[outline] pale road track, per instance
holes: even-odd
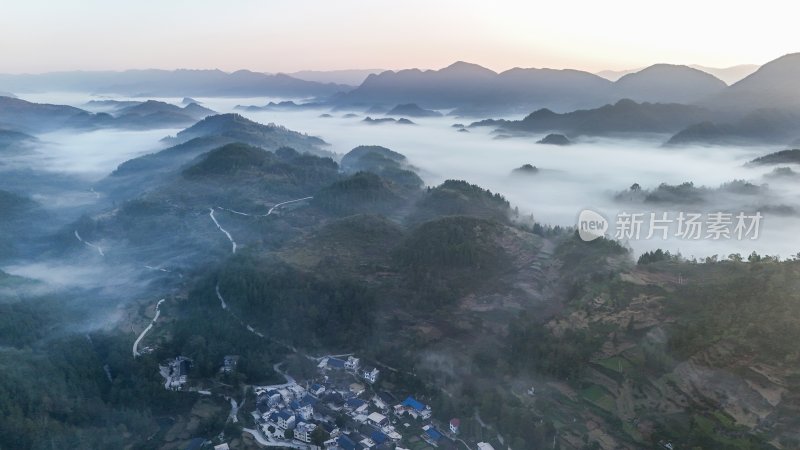
[[[313,198],[314,197],[306,197],[300,199],[292,200],[276,204],[268,210],[267,216],[269,216],[276,209],[287,204],[288,204],[305,200],[309,200]]]
[[[104,252],[103,252],[102,248],[92,243],[83,240],[77,230],[76,231],[75,229],[74,234],[78,241],[93,249],[97,250],[98,252],[101,256],[105,256]]]
[[[243,432],[247,433],[253,436],[260,446],[271,447],[289,448],[301,450],[309,450],[312,448],[311,446],[294,441],[274,441],[265,439],[263,435],[257,430],[245,428],[244,427]]]
[[[154,317],[151,322],[142,332],[138,337],[134,343],[132,350],[134,358],[140,356],[138,349],[140,342],[151,329],[156,322],[160,314],[160,308],[161,304],[166,300],[162,299],[157,302],[156,307],[156,312]]]
[[[232,253],[236,254],[237,245],[230,233],[221,226],[214,215],[214,208],[209,208],[210,212],[209,214],[214,223],[220,231],[221,231],[225,234],[232,245]]]
[[[310,196],[306,197],[287,201],[276,204],[270,208],[266,214],[252,214],[218,206],[215,208],[222,210],[235,214],[243,216],[252,217],[266,217],[272,214],[277,209],[285,205],[306,200],[314,199]]]
[[[252,435],[259,445],[265,447],[271,447],[290,448],[300,450],[312,450],[312,446],[295,441],[272,440],[267,438],[258,430],[244,428],[243,432]],[[267,339],[264,335],[242,320],[230,310],[221,293],[219,283],[215,287],[215,292],[222,309],[227,311],[251,332],[262,338]],[[140,356],[138,349],[140,343],[156,322],[160,314],[160,306],[166,299],[160,299],[156,306],[156,314],[150,323],[137,338],[133,345],[132,351],[134,358]],[[314,197],[306,197],[276,204],[270,208],[266,214],[260,215],[253,215],[217,206],[217,209],[244,216],[259,217],[266,217],[272,214],[278,209],[285,205],[310,199]],[[214,214],[215,210],[212,206],[209,210],[209,215],[217,228],[226,235],[232,246],[232,253],[236,254],[237,244],[230,233],[221,226]],[[279,363],[274,365],[273,369],[287,379],[285,384],[270,386],[270,388],[278,388],[296,384],[296,382],[288,373],[281,371]],[[238,422],[238,412],[244,403],[238,404],[235,399],[229,398],[231,409],[228,419],[234,422]],[[98,247],[82,240],[76,229],[75,234],[79,241],[98,250],[102,256],[102,250]],[[166,272],[171,272],[162,268],[146,265],[144,267],[150,270]],[[214,395],[209,391],[202,391],[203,394]],[[288,345],[286,346],[296,352],[297,350]]]
[[[217,284],[215,290],[216,290],[216,294],[218,298],[220,301],[222,309],[227,310],[227,305],[225,301],[220,292],[219,285],[220,284]]]

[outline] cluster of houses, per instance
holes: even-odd
[[[346,360],[334,357],[326,357],[321,359],[318,365],[318,368],[323,371],[330,369],[334,370],[339,369],[343,369],[357,375],[361,379],[371,384],[375,384],[377,382],[380,372],[377,368],[367,366],[362,368],[360,359],[352,356],[349,356]]]
[[[192,363],[191,359],[183,356],[179,356],[173,359],[168,360],[166,366],[159,366],[160,373],[165,380],[165,384],[164,387],[169,390],[181,390],[187,384],[188,378],[188,373],[191,367]]]
[[[304,386],[294,383],[277,386],[255,388],[257,409],[253,414],[263,435],[268,439],[280,441],[286,436],[290,436],[297,442],[322,444],[326,450],[378,450],[395,448],[404,437],[393,424],[409,427],[409,423],[403,423],[403,416],[430,423],[423,428],[422,439],[434,446],[440,445],[447,436],[429,422],[433,413],[430,407],[410,396],[399,402],[390,392],[368,389],[361,383],[375,384],[381,372],[373,367],[362,367],[359,359],[351,356],[346,359],[331,357],[322,358],[317,365],[321,376],[310,381]],[[458,432],[459,422],[455,418],[447,431],[450,436]]]
[[[193,363],[190,358],[183,356],[178,356],[173,359],[167,360],[165,365],[160,365],[159,370],[161,375],[165,380],[164,388],[175,391],[184,389],[188,382],[188,375]],[[239,359],[239,355],[228,355],[223,358],[223,363],[220,369],[221,373],[230,373],[234,372],[238,364]]]

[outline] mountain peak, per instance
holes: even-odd
[[[622,76],[619,80],[614,83],[615,92],[619,98],[631,98],[638,101],[672,103],[690,103],[719,93],[727,87],[723,81],[708,73],[684,65],[664,64],[654,64],[639,71]]]
[[[764,108],[800,111],[800,53],[791,53],[782,56],[765,64],[753,73],[732,85],[728,89],[711,99],[708,104],[715,108],[741,112]]]
[[[704,79],[711,82],[716,82],[716,84],[725,84],[713,75],[698,69],[683,65],[661,63],[657,63],[635,72],[622,76],[617,82],[623,82],[646,76],[675,76],[694,77],[698,79]]]
[[[437,71],[440,73],[456,73],[460,74],[483,75],[497,75],[497,73],[491,70],[477,64],[461,61],[457,61],[452,64]]]
[[[800,52],[784,55],[763,65],[750,76],[746,77],[737,84],[748,84],[751,79],[759,79],[767,77],[781,77],[781,82],[790,81],[796,81],[800,75]]]

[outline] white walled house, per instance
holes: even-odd
[[[370,384],[374,384],[377,380],[380,372],[377,368],[365,368],[361,373],[361,377]]]
[[[350,356],[344,364],[346,370],[352,371],[354,372],[358,370],[360,366],[360,359],[352,356]]]
[[[312,438],[312,434],[318,426],[311,423],[301,422],[297,424],[297,425],[294,431],[294,438],[301,441],[306,443],[310,442]]]

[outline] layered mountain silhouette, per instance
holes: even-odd
[[[694,144],[728,144],[732,143],[751,144],[763,143],[794,144],[800,136],[798,125],[800,121],[800,52],[783,56],[762,66],[755,72],[717,94],[698,103],[703,106],[716,112],[715,119],[707,122],[693,124],[672,137],[668,143],[673,145]]]
[[[702,71],[712,75],[729,85],[733,84],[748,76],[757,70],[760,66],[753,64],[745,64],[721,68],[693,64],[688,67]],[[603,70],[595,74],[611,81],[616,81],[626,75],[635,73],[641,71],[642,67],[637,69],[621,70]]]
[[[150,100],[145,102],[102,102],[90,105],[96,109],[111,111],[93,113],[80,108],[64,105],[42,104],[30,102],[21,99],[8,97],[0,97],[0,127],[29,133],[37,133],[65,129],[89,130],[103,128],[152,129],[182,127],[190,125],[207,116],[215,114],[215,112],[194,103],[181,107],[163,102]]]
[[[655,103],[638,103],[627,98],[615,103],[592,109],[581,110],[560,114],[547,109],[540,109],[530,114],[521,120],[486,120],[473,123],[469,127],[489,126],[512,132],[531,133],[558,132],[568,136],[591,135],[606,135],[626,133],[673,133],[693,124],[709,120],[713,115],[711,111],[694,105]]]
[[[331,83],[350,86],[354,87],[360,85],[369,75],[383,72],[385,69],[347,69],[343,70],[318,71],[310,70],[305,70],[286,74],[297,79],[322,83]]]
[[[743,64],[729,67],[721,68],[710,67],[706,66],[693,64],[693,65],[688,66],[710,74],[725,82],[726,84],[731,85],[754,73],[759,67],[757,64]]]
[[[112,195],[119,196],[141,192],[155,183],[160,183],[171,176],[182,167],[199,156],[214,149],[235,143],[246,144],[277,154],[290,148],[299,155],[309,153],[327,157],[332,154],[322,149],[327,145],[323,140],[273,124],[266,125],[255,122],[236,114],[222,114],[207,117],[173,136],[162,139],[163,143],[169,147],[154,153],[141,156],[124,162],[106,179],[99,184],[98,188]]]
[[[800,53],[794,53],[785,55],[762,66],[753,73],[703,103],[706,106],[717,109],[744,112],[765,108],[791,110],[800,110]]]
[[[257,146],[269,150],[276,150],[282,147],[291,147],[301,153],[307,152],[330,157],[330,152],[321,149],[328,144],[320,138],[293,131],[281,126],[273,124],[264,125],[250,120],[238,114],[229,114],[209,116],[190,127],[179,132],[176,136],[165,138],[163,142],[173,145],[181,144],[197,138],[203,138],[216,137]]]
[[[65,128],[79,128],[96,127],[99,123],[110,121],[111,116],[105,115],[93,114],[81,109],[70,106],[33,103],[21,99],[8,97],[0,97],[0,127],[29,133],[45,132]]]
[[[455,109],[454,114],[481,115],[498,111],[522,111],[534,108],[546,108],[560,112],[583,108],[597,107],[624,98],[640,101],[680,103],[698,101],[725,90],[725,83],[709,74],[689,67],[659,64],[625,76],[615,82],[587,72],[572,70],[517,68],[498,73],[475,64],[457,62],[443,69],[422,71],[417,69],[384,72],[369,76],[358,88],[336,97],[337,105],[363,105],[411,103],[427,109]]]
[[[0,74],[0,85],[3,89],[18,93],[47,90],[52,91],[74,91],[146,97],[225,96],[273,96],[294,97],[327,96],[352,88],[344,85],[303,80],[283,74],[268,74],[243,70],[230,73],[217,70],[151,70],[68,72],[56,72],[40,74]]]
[[[795,142],[800,136],[800,130],[797,125],[800,121],[800,111],[796,111],[773,109],[760,109],[751,112],[739,119],[729,122],[714,122],[708,121],[694,124],[682,130],[669,139],[667,145],[710,144],[734,144],[751,145],[767,143],[774,144],[787,144]]]
[[[386,113],[386,115],[391,116],[423,117],[439,117],[443,115],[436,111],[424,109],[415,104],[411,103],[412,104],[404,104],[398,105]]]
[[[500,120],[488,119],[474,123],[470,126],[491,126],[503,130],[503,134],[557,132],[570,136],[583,135],[606,135],[618,133],[672,133],[666,145],[715,144],[739,144],[750,145],[762,143],[796,145],[800,140],[800,57],[800,53],[787,55],[770,62],[731,86],[726,87],[724,82],[701,70],[685,66],[658,64],[636,72],[623,75],[615,82],[608,81],[612,97],[624,98],[597,108],[585,108],[562,114],[551,108],[539,108],[521,120]],[[729,69],[740,74],[754,68],[751,66],[739,66]]]
[[[719,79],[705,72],[681,65],[656,64],[640,71],[622,76],[613,86],[613,91],[618,98],[629,98],[637,101],[671,103],[691,103],[721,92],[726,88],[726,84]]]

